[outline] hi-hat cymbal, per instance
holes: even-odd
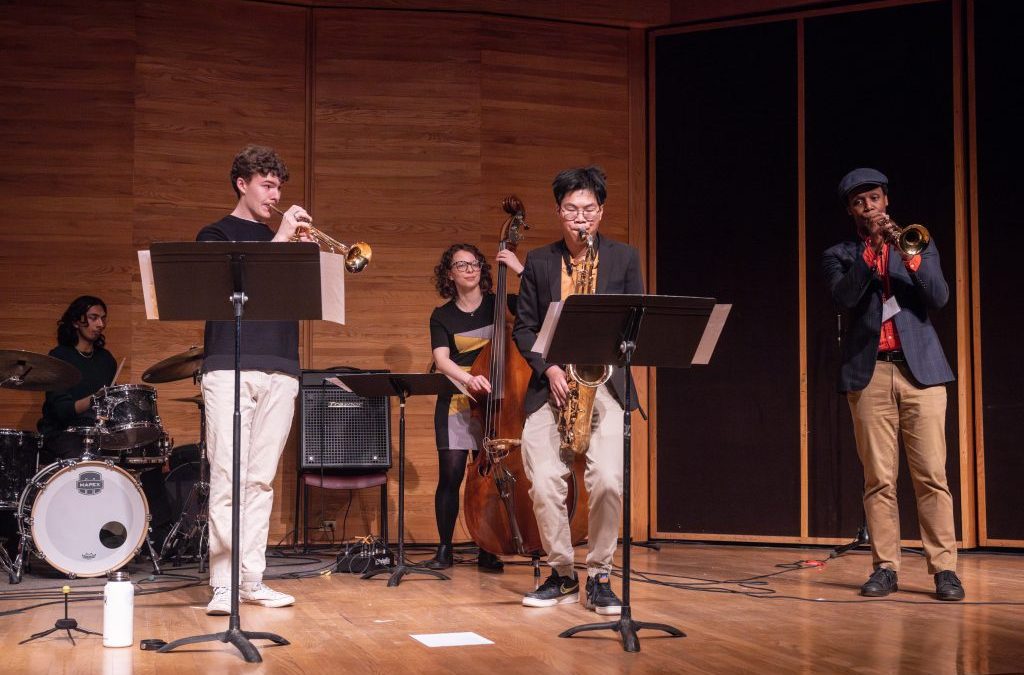
[[[204,353],[203,347],[194,346],[186,351],[163,360],[148,368],[142,376],[142,380],[147,383],[163,383],[176,381],[193,377],[196,372],[200,369]]]
[[[69,389],[80,381],[81,375],[77,368],[59,359],[47,355],[21,350],[0,350],[0,388],[30,391],[44,391]]]
[[[202,395],[195,395],[197,396],[189,397],[177,398],[171,399],[172,401],[190,403],[202,406],[204,402]]]

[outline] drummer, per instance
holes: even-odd
[[[74,299],[57,323],[57,345],[48,354],[69,363],[81,372],[81,380],[68,390],[46,392],[41,418],[36,426],[44,438],[44,448],[40,458],[44,463],[81,456],[81,445],[57,442],[61,432],[71,427],[92,427],[97,423],[93,400],[99,390],[112,384],[118,367],[113,356],[105,347],[104,333],[107,323],[107,307],[101,298],[85,295]],[[173,520],[160,467],[140,472],[138,477],[149,505],[151,517],[152,540],[158,551]]]
[[[101,299],[93,296],[80,296],[73,301],[58,322],[57,333],[58,344],[49,354],[70,364],[81,372],[81,380],[68,390],[47,392],[38,426],[50,459],[80,455],[79,450],[55,448],[53,442],[57,434],[70,427],[88,427],[96,424],[96,414],[92,407],[94,395],[103,387],[111,384],[118,366],[111,353],[104,348],[107,307]]]

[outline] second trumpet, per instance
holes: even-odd
[[[353,273],[361,272],[369,263],[372,257],[372,248],[365,242],[356,242],[348,246],[313,226],[312,222],[300,222],[291,240],[298,241],[302,232],[321,247],[329,252],[345,255],[345,267],[348,272]],[[283,216],[284,212],[271,205],[273,210]]]

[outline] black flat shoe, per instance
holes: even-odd
[[[438,548],[433,558],[424,562],[423,566],[429,569],[438,570],[447,569],[452,567],[454,563],[452,546],[441,544]]]
[[[878,568],[872,574],[866,583],[861,586],[860,595],[868,597],[884,597],[898,590],[897,577],[896,572],[887,568]]]
[[[477,565],[480,571],[490,573],[503,573],[504,569],[503,561],[495,555],[481,549],[478,556]]]
[[[945,601],[958,601],[964,599],[965,593],[962,584],[960,580],[954,571],[943,571],[934,575],[937,599]]]

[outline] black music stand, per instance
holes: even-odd
[[[309,243],[235,242],[193,242],[189,243],[153,243],[150,250],[160,320],[234,320],[235,336],[232,495],[231,605],[228,629],[224,632],[180,638],[156,650],[163,654],[184,645],[216,641],[232,643],[247,662],[261,662],[262,658],[250,639],[266,639],[283,646],[290,642],[275,633],[246,631],[240,628],[239,607],[240,436],[241,432],[240,403],[241,339],[243,312],[248,320],[300,320],[321,318],[320,267],[319,246]]]
[[[545,359],[550,363],[598,364],[619,366],[628,372],[631,365],[686,368],[691,365],[715,302],[713,298],[645,295],[572,295],[564,304]],[[582,632],[609,629],[619,633],[625,652],[638,652],[640,648],[637,631],[644,628],[664,631],[674,637],[684,637],[685,633],[670,625],[632,620],[630,604],[631,502],[631,425],[632,379],[628,375],[625,379],[623,445],[623,594],[620,618],[615,621],[579,625],[563,631],[559,636],[568,638]],[[642,323],[645,327],[644,344],[638,342]]]
[[[361,578],[368,579],[384,573],[391,573],[386,586],[391,587],[398,586],[404,576],[408,574],[422,574],[442,580],[451,580],[445,574],[430,569],[406,565],[404,550],[404,487],[405,465],[405,411],[406,399],[413,395],[433,395],[457,393],[457,389],[447,377],[440,373],[385,373],[343,374],[339,373],[336,378],[357,395],[364,398],[387,396],[398,396],[400,409],[399,422],[399,480],[398,513],[398,552],[394,563],[390,566],[364,572]]]

